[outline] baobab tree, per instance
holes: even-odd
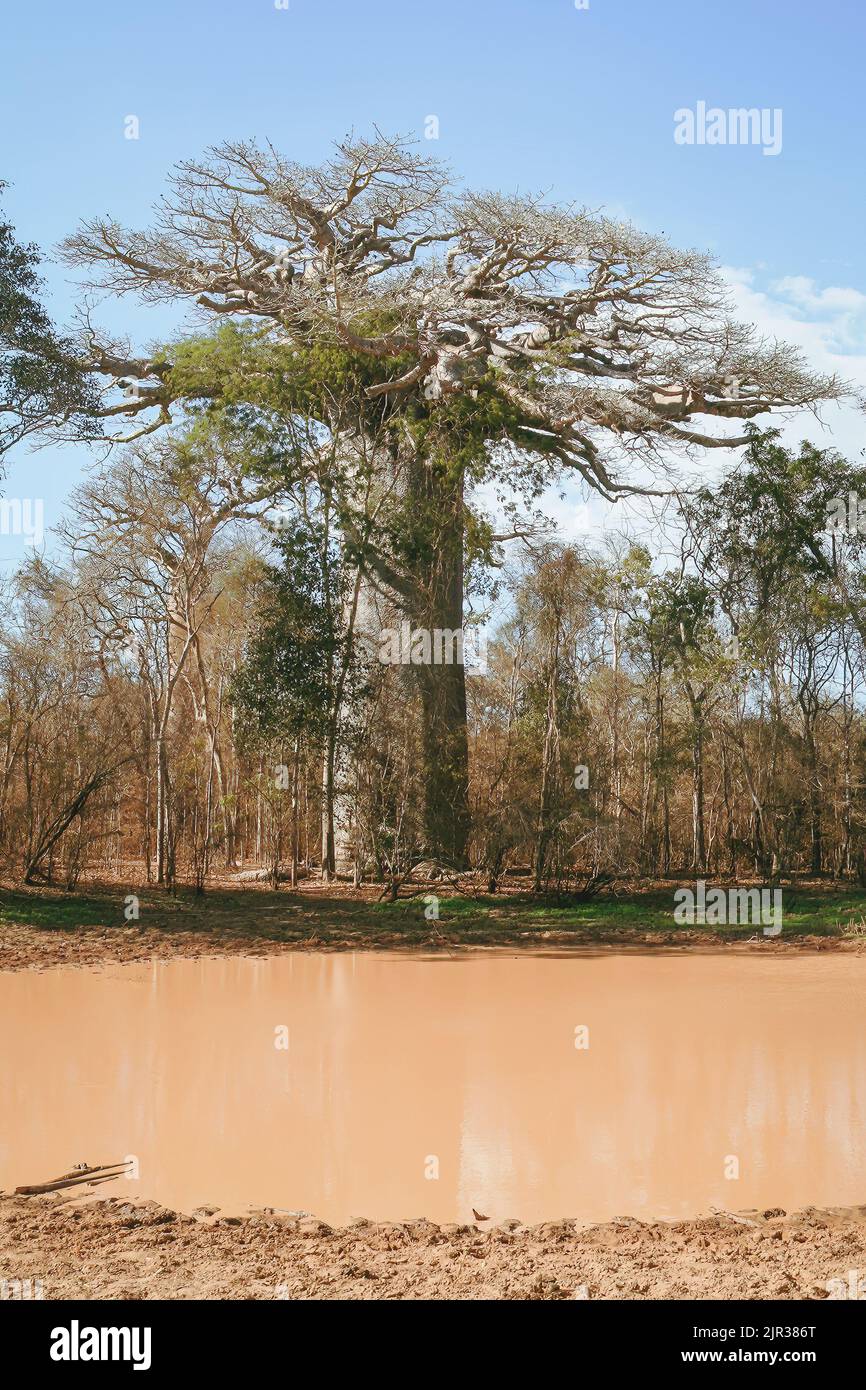
[[[108,382],[104,412],[136,417],[135,431],[153,430],[170,421],[175,403],[194,400],[245,403],[315,423],[352,475],[359,446],[371,457],[392,504],[378,531],[358,542],[349,508],[343,519],[363,573],[416,627],[454,631],[462,628],[470,487],[493,476],[533,494],[554,478],[573,477],[608,499],[662,491],[675,455],[745,443],[735,424],[771,411],[809,406],[844,394],[837,379],[812,373],[792,347],[764,340],[731,319],[723,283],[708,257],[581,208],[550,206],[541,199],[455,189],[443,167],[400,140],[347,138],[320,167],[304,167],[254,143],[226,143],[175,169],[149,231],[128,231],[111,219],[88,220],[63,244],[67,263],[86,269],[90,285],[115,294],[136,293],[146,301],[188,300],[212,320],[240,320],[249,329],[142,355],[102,338],[88,320],[85,335],[87,365]],[[457,866],[465,861],[468,835],[466,693],[462,664],[417,665],[423,718],[426,851]],[[121,400],[109,393],[118,382],[128,394]]]

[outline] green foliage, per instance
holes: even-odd
[[[289,486],[314,472],[322,485],[324,470],[336,470],[328,485],[338,508],[354,506],[351,491],[362,484],[360,470],[389,455],[404,468],[408,485],[394,490],[386,508],[378,509],[376,542],[357,533],[344,535],[345,558],[369,564],[371,545],[414,582],[444,573],[449,561],[462,565],[467,582],[483,588],[486,570],[499,559],[490,523],[462,501],[464,480],[478,485],[502,466],[493,446],[509,442],[521,448],[508,451],[509,485],[526,500],[537,496],[551,477],[541,434],[528,440],[522,414],[501,389],[495,370],[485,370],[469,389],[429,399],[420,387],[370,396],[369,389],[399,378],[415,364],[412,354],[379,358],[355,351],[323,335],[294,343],[276,338],[272,328],[227,323],[212,333],[167,346],[159,365],[172,364],[165,383],[171,396],[182,401],[193,420],[190,442],[194,452],[196,426],[224,431],[227,443],[238,442],[246,453],[245,472]],[[373,444],[366,463],[355,462],[351,483],[336,473],[342,462],[319,446],[361,433]],[[356,333],[379,337],[395,327],[393,315],[370,312],[353,322]],[[431,594],[427,591],[415,604],[419,621]],[[311,466],[311,444],[320,448]]]
[[[324,338],[296,344],[276,340],[270,330],[227,323],[212,334],[184,340],[166,349],[162,357],[173,364],[167,379],[172,395],[199,409],[210,409],[216,404],[231,408],[241,423],[255,423],[260,412],[287,421],[294,417],[332,427],[346,425],[353,414],[361,424],[378,425],[383,417],[382,398],[368,399],[366,390],[408,370],[411,364],[410,357],[379,359],[350,350]]]
[[[323,738],[323,725],[331,703],[329,689],[334,660],[345,639],[334,627],[330,617],[333,595],[326,594],[327,575],[322,566],[322,535],[308,525],[297,522],[281,532],[276,543],[282,563],[266,566],[263,597],[244,663],[233,682],[233,696],[249,740],[264,742],[292,738],[303,731],[305,739],[315,743]]]
[[[776,630],[796,614],[798,621],[814,628],[850,617],[863,624],[859,612],[866,596],[862,566],[866,537],[853,530],[831,539],[826,530],[835,500],[866,496],[866,469],[852,465],[832,449],[821,450],[805,440],[796,452],[778,443],[778,431],[755,431],[739,468],[714,489],[703,488],[683,509],[704,575],[715,588],[720,608],[736,626],[743,644],[757,656],[763,647],[774,645]],[[740,628],[740,617],[749,613],[747,626]]]
[[[172,363],[166,382],[173,397],[184,401],[193,412],[223,407],[244,427],[260,428],[263,415],[271,420],[315,422],[329,430],[362,428],[374,433],[384,431],[396,448],[410,439],[413,451],[431,460],[451,477],[463,475],[480,482],[489,468],[489,444],[508,440],[526,445],[525,422],[521,411],[501,392],[494,371],[486,371],[470,390],[428,399],[419,388],[370,397],[367,390],[398,379],[415,364],[410,353],[380,358],[357,352],[325,337],[297,343],[276,340],[271,329],[227,323],[212,334],[183,340],[164,349],[157,363]],[[392,326],[385,316],[369,314],[357,326],[359,331],[382,334]],[[535,490],[543,484],[540,475],[532,479]],[[532,447],[543,450],[541,435]],[[537,465],[520,464],[530,473]]]
[[[72,344],[58,335],[37,297],[40,286],[37,248],[19,243],[10,224],[0,221],[0,457],[25,434],[48,424],[66,420],[88,438],[100,434],[100,426],[95,414],[99,399],[94,388],[81,371]]]
[[[648,589],[648,630],[650,638],[660,646],[673,652],[681,665],[692,664],[705,647],[718,648],[718,636],[713,625],[715,602],[709,586],[703,577],[694,575],[681,575],[673,573],[650,582]]]
[[[733,579],[747,570],[756,588],[759,603],[765,603],[782,576],[799,581],[828,573],[827,555],[821,541],[832,501],[852,491],[866,496],[866,468],[853,466],[833,449],[820,449],[805,440],[797,452],[783,447],[776,430],[762,431],[752,428],[752,440],[745,451],[742,463],[717,489],[703,488],[684,508],[685,517],[715,569]],[[853,548],[860,550],[866,538],[854,535],[848,538]]]

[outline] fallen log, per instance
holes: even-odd
[[[761,1223],[753,1218],[732,1211],[711,1206],[710,1211],[713,1215],[722,1216],[737,1223],[754,1227],[758,1227]]]
[[[268,868],[259,868],[241,871],[232,875],[232,882],[238,883],[253,882],[267,882],[273,879],[273,870]],[[281,863],[278,867],[276,876],[279,882],[286,882],[291,880],[291,864]],[[298,865],[296,871],[296,881],[310,877],[309,871],[306,867]]]
[[[96,1178],[98,1182],[105,1181],[110,1178],[122,1176],[130,1164],[127,1160],[123,1162],[75,1169],[52,1180],[38,1184],[17,1186],[14,1190],[15,1195],[35,1195],[85,1183],[92,1181],[95,1175],[103,1175]]]

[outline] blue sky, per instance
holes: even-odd
[[[861,174],[864,136],[862,59],[866,48],[866,5],[852,0],[719,0],[590,0],[586,10],[569,0],[290,0],[286,11],[269,0],[155,0],[146,5],[46,0],[3,16],[0,175],[10,182],[4,205],[20,236],[49,250],[85,216],[109,212],[125,223],[144,224],[171,164],[227,137],[265,138],[301,162],[318,161],[336,136],[372,128],[424,137],[425,117],[439,117],[439,139],[428,146],[470,184],[532,192],[602,208],[714,254],[728,273],[740,315],[801,343],[815,365],[866,382],[866,181]],[[784,145],[775,158],[752,146],[682,146],[673,142],[674,112],[702,101],[709,106],[782,108]],[[49,526],[91,455],[83,448],[19,450],[8,460],[6,495],[43,498]],[[171,331],[172,318],[127,302],[104,305],[102,322],[144,343]],[[68,321],[77,295],[67,270],[47,263],[48,301],[59,322]],[[826,418],[849,454],[862,447],[860,416],[836,411]],[[20,538],[0,536],[3,570],[22,550]],[[124,139],[124,119],[139,117],[140,139]]]

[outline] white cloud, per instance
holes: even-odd
[[[784,300],[789,300],[807,312],[821,314],[863,315],[866,310],[866,296],[861,291],[848,287],[831,286],[819,289],[813,279],[805,276],[788,276],[773,282],[770,287],[774,294]]]
[[[762,289],[753,270],[740,267],[722,267],[729,287],[736,317],[754,325],[760,334],[798,345],[811,368],[827,374],[835,374],[866,392],[866,294],[852,287],[836,286],[820,288],[812,277],[795,275],[778,278]],[[820,447],[834,447],[853,460],[866,445],[866,418],[855,403],[822,406],[818,418],[808,410],[795,413],[782,426],[783,437],[793,445],[806,438]]]

